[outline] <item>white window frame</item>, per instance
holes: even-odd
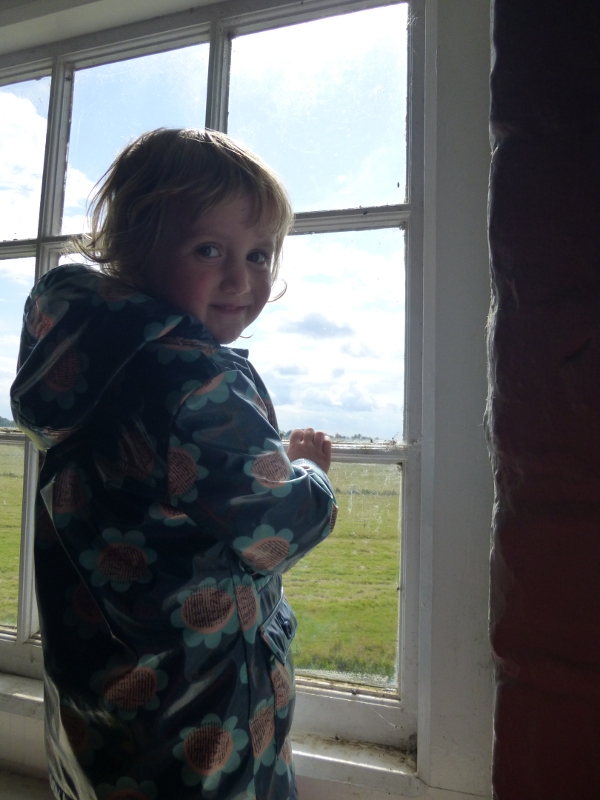
[[[469,430],[466,445],[453,456],[445,441],[462,398],[445,386],[447,356],[459,339],[449,325],[446,286],[450,270],[443,249],[466,250],[453,231],[443,230],[453,177],[452,154],[443,149],[448,130],[439,127],[438,117],[453,90],[438,80],[439,65],[444,62],[446,81],[452,72],[465,78],[468,68],[456,52],[457,22],[467,20],[479,48],[483,46],[482,27],[488,12],[480,0],[413,0],[410,5],[409,82],[412,90],[409,105],[409,205],[369,210],[370,221],[364,226],[364,211],[297,215],[297,234],[315,230],[348,230],[404,224],[407,228],[406,441],[391,457],[403,463],[403,523],[400,629],[400,699],[374,691],[301,680],[294,729],[299,737],[295,748],[299,775],[342,785],[346,782],[401,796],[451,797],[488,796],[489,741],[484,741],[490,706],[489,656],[481,625],[481,600],[487,596],[481,543],[465,555],[465,567],[476,567],[476,585],[465,637],[478,636],[478,647],[467,644],[468,659],[455,650],[465,638],[457,631],[456,617],[466,599],[452,582],[462,575],[455,556],[462,546],[473,548],[477,532],[483,537],[485,551],[491,505],[491,478],[475,479],[475,472],[487,469],[484,449]],[[64,236],[59,235],[63,191],[71,70],[210,40],[207,126],[225,129],[229,37],[382,4],[376,0],[312,0],[280,6],[273,0],[252,0],[253,10],[234,0],[150,19],[0,57],[0,85],[53,74],[39,233],[36,240],[0,244],[1,257],[38,256],[39,275],[55,264]],[[0,669],[39,679],[42,660],[33,603],[31,547],[31,504],[23,518],[22,575],[17,633],[0,632]],[[455,479],[443,480],[439,472],[471,454],[475,460],[466,483],[481,490],[473,501],[476,511],[465,533],[459,530],[465,519],[452,519]],[[392,747],[377,760],[377,748],[335,751],[334,737]],[[453,97],[457,118],[481,108],[481,86],[477,96]],[[419,733],[418,772],[396,754]],[[462,305],[484,317],[482,298],[487,299],[479,278],[477,292]],[[33,495],[36,453],[28,444],[26,460],[29,500]],[[478,151],[466,183],[481,190],[482,152]],[[467,720],[466,685],[475,679],[477,711]],[[469,385],[476,385],[479,364],[468,375]],[[452,130],[449,140],[457,143],[465,131]],[[480,51],[471,60],[481,69]],[[481,233],[478,229],[477,251],[481,257]],[[478,653],[479,665],[474,669],[473,652]],[[439,627],[446,620],[449,637]],[[469,352],[471,368],[477,359]]]

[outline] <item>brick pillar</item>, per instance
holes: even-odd
[[[492,130],[495,148],[491,181],[490,238],[492,265],[493,299],[490,327],[490,396],[488,434],[497,483],[491,575],[491,634],[496,666],[494,797],[498,800],[600,800],[600,2],[596,0],[494,0],[495,61],[492,78]]]

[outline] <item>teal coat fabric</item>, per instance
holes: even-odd
[[[52,789],[60,800],[238,800],[296,798],[289,734],[294,704],[294,671],[289,650],[297,623],[282,591],[281,575],[328,535],[335,521],[336,503],[326,474],[310,461],[289,462],[279,437],[274,411],[262,381],[243,353],[219,345],[198,320],[85,266],[56,267],[37,284],[26,304],[18,373],[11,395],[16,422],[46,455],[41,473],[35,544],[36,576],[46,674],[45,700],[47,744]]]

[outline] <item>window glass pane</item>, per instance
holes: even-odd
[[[208,43],[171,51],[81,70],[75,73],[74,95],[67,174],[63,233],[72,233],[84,230],[85,204],[91,189],[107,169],[119,151],[132,139],[146,131],[161,127],[203,127],[205,119],[208,54]]]
[[[263,376],[276,405],[280,430],[310,426],[322,429],[339,439],[362,436],[375,441],[401,440],[402,436],[404,355],[404,234],[399,228],[368,231],[319,234],[289,237],[284,247],[282,276],[288,283],[287,291],[279,301],[268,304],[257,323],[246,331],[252,338],[238,340],[238,346],[250,347],[250,357]]]
[[[296,211],[400,203],[405,201],[406,58],[407,5],[400,4],[239,37],[233,40],[228,131],[254,149],[281,175],[289,190]]]
[[[397,229],[291,236],[285,244],[282,274],[289,286],[284,296],[266,307],[247,340],[238,343],[250,347],[250,357],[265,379],[276,406],[280,428],[287,437],[293,428],[311,426],[325,430],[335,439],[361,445],[402,439],[404,336],[404,234]],[[300,621],[295,650],[298,669],[337,680],[356,681],[378,686],[392,686],[395,679],[398,627],[399,535],[400,472],[397,465],[346,463],[333,463],[330,476],[340,506],[333,535],[284,576],[284,588]]]
[[[329,473],[339,506],[336,528],[329,538],[284,576],[284,589],[300,622],[294,646],[295,667],[304,674],[392,688],[395,679],[398,632],[399,527],[400,469],[397,465],[334,463]]]
[[[31,238],[37,236],[50,86],[50,77],[0,87],[0,240]]]
[[[0,495],[2,499],[0,519],[0,625],[17,626],[19,564],[24,461],[24,443],[10,443],[4,435],[0,441]]]
[[[16,626],[17,608],[23,479],[24,444],[11,441],[17,433],[10,409],[9,390],[15,376],[24,303],[34,281],[35,259],[27,258],[0,261],[0,492],[0,624]]]
[[[9,396],[10,387],[15,377],[24,307],[26,299],[34,283],[35,267],[35,259],[30,258],[0,260],[0,425],[13,424]]]

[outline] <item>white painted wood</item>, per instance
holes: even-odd
[[[309,735],[317,732],[323,737],[348,741],[359,740],[384,746],[407,749],[414,746],[417,724],[415,715],[404,712],[400,701],[396,698],[386,697],[371,691],[371,695],[353,695],[348,691],[311,688],[299,681],[293,728],[294,735]]]
[[[138,9],[124,25],[123,15],[116,8],[109,9],[112,0],[95,0],[93,18],[87,27],[64,23],[58,16],[46,15],[33,23],[29,21],[4,28],[6,35],[0,38],[0,84],[14,67],[23,70],[23,65],[34,64],[39,71],[45,63],[49,67],[53,57],[66,57],[80,66],[103,62],[106,58],[105,49],[121,48],[121,55],[113,58],[125,58],[194,43],[207,34],[211,21],[226,21],[228,31],[235,35],[279,27],[317,18],[322,18],[348,12],[390,4],[396,0],[285,0],[253,0],[250,5],[244,0],[225,0],[208,5],[197,2],[182,12],[154,16],[147,13],[150,0],[139,3],[119,4],[120,8]],[[72,23],[77,14],[70,13],[68,22]],[[106,13],[101,16],[103,5]]]
[[[42,183],[38,237],[42,239],[59,235],[61,231],[70,119],[73,91],[73,69],[69,64],[56,60],[53,68],[49,104],[43,179]],[[36,270],[36,280],[45,271],[38,262]]]
[[[406,229],[406,288],[404,437],[409,456],[403,464],[401,538],[401,568],[399,602],[399,693],[406,713],[417,714],[418,701],[419,576],[420,542],[421,523],[420,518],[422,414],[423,266],[423,86],[425,33],[424,28],[423,0],[413,0],[409,10],[408,51],[407,162],[407,183],[411,212]]]
[[[314,212],[302,212],[295,215],[294,224],[291,235],[309,234],[319,232],[329,232],[362,230],[378,228],[400,227],[408,221],[411,213],[410,206],[406,205],[386,206]]]
[[[16,675],[0,675],[0,712],[10,714],[30,717],[42,720],[44,715],[43,702],[43,685],[41,681]]]
[[[43,720],[29,716],[0,712],[0,768],[9,771],[20,773],[39,778],[47,778],[47,764],[44,747]],[[0,797],[4,798],[0,792]]]
[[[23,776],[8,772],[0,772],[0,797],[4,800],[55,800],[47,781]]]
[[[420,584],[421,602],[419,661],[418,775],[431,786],[484,795],[490,795],[492,675],[487,629],[489,539],[493,496],[492,478],[482,426],[487,387],[484,331],[489,303],[489,283],[486,220],[487,187],[490,155],[487,123],[489,100],[489,5],[479,0],[426,0],[427,29],[425,127],[425,258],[422,535]]]
[[[37,490],[39,451],[32,442],[28,441],[25,446],[22,515],[20,552],[17,633],[17,644],[23,644],[39,631],[39,619],[35,593],[33,547],[35,516],[35,497]]]
[[[231,38],[225,25],[217,21],[212,21],[210,28],[210,50],[208,68],[206,114],[205,127],[227,133],[229,86],[231,59]]]

